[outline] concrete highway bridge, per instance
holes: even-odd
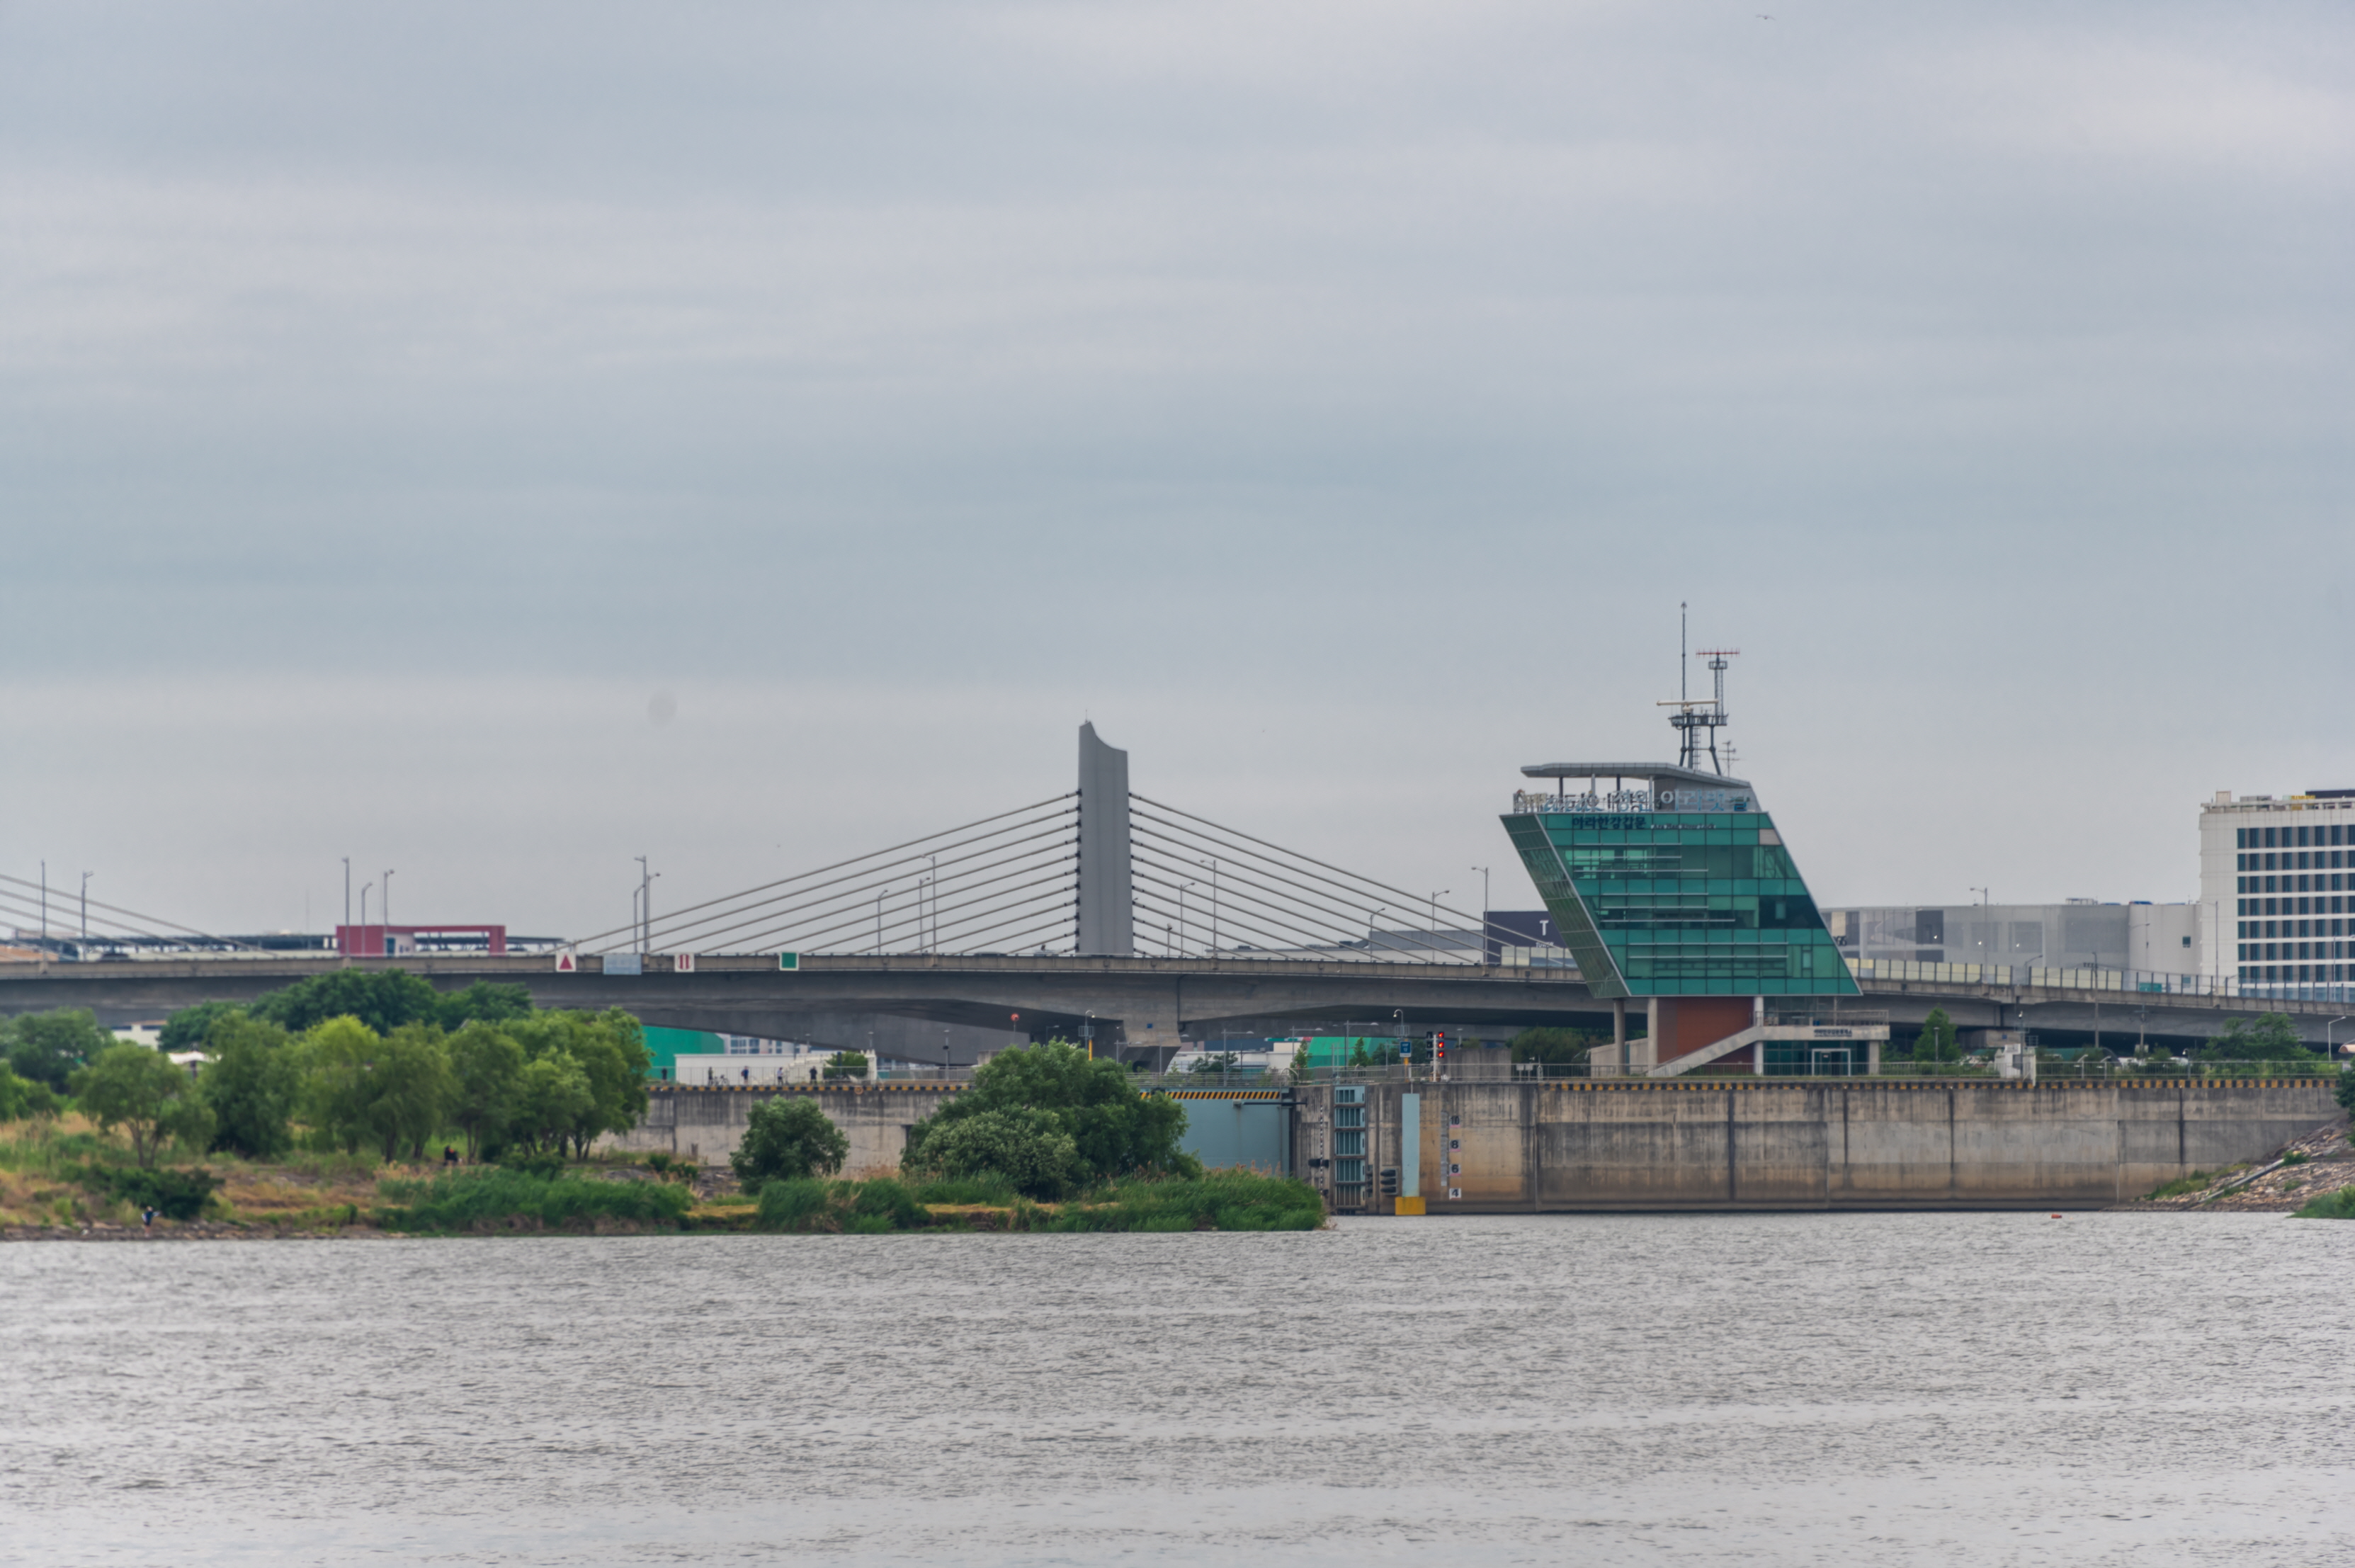
[[[1018,1040],[1091,1037],[1105,1053],[1167,1055],[1178,1040],[1246,1032],[1418,1032],[1436,1028],[1495,1038],[1534,1025],[1564,1025],[1609,1033],[1613,1008],[1561,971],[1506,965],[1284,958],[1107,957],[928,954],[802,955],[787,971],[774,954],[699,955],[687,971],[661,954],[640,960],[637,973],[608,973],[603,958],[582,955],[571,973],[539,955],[420,955],[399,958],[155,959],[128,964],[0,964],[0,1014],[88,1007],[110,1026],[162,1017],[204,999],[248,1000],[306,976],[345,969],[405,968],[448,990],[483,980],[523,985],[540,1007],[624,1009],[650,1024],[879,1050],[906,1061],[960,1063]],[[2199,1044],[2233,1018],[2284,1011],[2314,1045],[2345,1005],[2237,997],[2150,995],[2070,986],[1972,986],[1865,978],[1864,996],[1845,1006],[1885,1016],[1901,1036],[1938,1007],[1963,1028],[2029,1028],[2045,1043],[2068,1047],[2100,1038],[2115,1050],[2142,1038],[2179,1050]]]
[[[416,951],[389,925],[339,928],[340,953],[271,951],[271,939],[213,938],[91,900],[76,917],[118,933],[69,944],[48,931],[49,891],[40,888],[38,955],[0,966],[0,1014],[87,1007],[110,1025],[159,1019],[200,1000],[245,1000],[306,976],[348,967],[408,969],[447,989],[483,980],[524,985],[539,1006],[624,1009],[651,1024],[877,1051],[904,1061],[960,1064],[1026,1039],[1085,1038],[1100,1051],[1159,1062],[1187,1040],[1255,1034],[1448,1032],[1494,1040],[1534,1025],[1573,1026],[1610,1037],[1614,1004],[1593,996],[1565,950],[1495,911],[1466,911],[1224,827],[1130,790],[1126,756],[1082,727],[1075,789],[1032,805],[656,915],[647,902],[631,924],[532,952]],[[1865,964],[1859,998],[1768,995],[1765,1005],[1784,1021],[1804,1008],[1828,1024],[1887,1022],[1902,1042],[1934,1007],[1962,1028],[2030,1029],[2046,1044],[2197,1046],[2233,1018],[2282,1011],[2317,1045],[2355,1004],[2199,993],[2198,978],[1996,967],[1878,974]],[[0,876],[0,911],[31,904],[33,882]]]

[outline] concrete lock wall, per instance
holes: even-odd
[[[862,1177],[897,1174],[911,1126],[937,1109],[954,1087],[857,1084],[815,1087],[650,1085],[648,1112],[631,1132],[601,1139],[597,1147],[632,1154],[661,1152],[710,1165],[722,1165],[739,1146],[754,1107],[783,1093],[806,1094],[815,1100],[851,1144],[842,1175]],[[1278,1176],[1292,1168],[1292,1107],[1287,1096],[1265,1091],[1179,1091],[1189,1120],[1181,1146],[1209,1168],[1244,1167]]]
[[[661,1152],[693,1159],[706,1166],[723,1165],[740,1145],[753,1107],[783,1094],[804,1094],[815,1100],[849,1141],[849,1151],[841,1175],[858,1178],[896,1174],[907,1142],[907,1129],[937,1109],[953,1089],[936,1086],[884,1084],[791,1088],[710,1088],[651,1085],[647,1114],[634,1130],[600,1140],[598,1147],[633,1154]]]
[[[2327,1080],[2227,1083],[2019,1084],[2001,1082],[1698,1084],[1433,1083],[1369,1086],[1371,1166],[1398,1166],[1401,1093],[1420,1093],[1422,1190],[1431,1211],[1865,1209],[2095,1208],[2124,1200],[2190,1172],[2258,1157],[2339,1114]],[[1323,1125],[1325,1088],[1303,1093],[1302,1120]]]

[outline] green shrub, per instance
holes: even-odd
[[[559,1155],[517,1150],[503,1154],[496,1163],[498,1168],[513,1171],[543,1180],[552,1180],[561,1176],[565,1168],[565,1162]]]
[[[376,1211],[377,1222],[391,1230],[447,1232],[497,1226],[519,1220],[534,1220],[549,1228],[602,1219],[676,1225],[694,1201],[690,1191],[670,1183],[602,1180],[571,1177],[549,1177],[512,1168],[494,1168],[442,1173],[429,1180],[389,1179],[378,1184],[378,1196],[393,1202]]]
[[[751,1109],[745,1134],[730,1157],[730,1165],[746,1193],[757,1194],[767,1182],[830,1176],[840,1169],[848,1153],[848,1141],[815,1100],[795,1096],[773,1098]]]
[[[2314,1199],[2296,1211],[2292,1217],[2355,1220],[2355,1186],[2348,1186]]]
[[[167,1219],[185,1221],[199,1218],[221,1181],[202,1168],[91,1168],[84,1183],[141,1208],[152,1207]]]
[[[911,1170],[957,1178],[996,1169],[1028,1196],[1047,1198],[1107,1179],[1156,1172],[1199,1176],[1200,1165],[1178,1147],[1187,1122],[1184,1105],[1161,1093],[1139,1094],[1126,1070],[1112,1061],[1092,1059],[1067,1041],[1001,1051],[976,1072],[973,1085],[911,1129],[902,1164]]]
[[[1057,1200],[1086,1174],[1075,1141],[1053,1114],[1037,1108],[985,1112],[932,1129],[922,1150],[927,1167],[949,1178],[998,1177],[1028,1198]]]
[[[2283,1156],[2280,1164],[2285,1167],[2293,1167],[2308,1163],[2311,1157],[2306,1151],[2293,1149]]]

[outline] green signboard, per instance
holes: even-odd
[[[793,952],[781,952],[778,955],[780,970],[797,971],[799,967],[799,954]]]

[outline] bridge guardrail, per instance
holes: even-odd
[[[2119,992],[2132,997],[2174,996],[2321,1002],[2355,1001],[2355,982],[2243,982],[2238,976],[2031,965],[1967,965],[1849,957],[1846,961],[1857,979],[1941,985]]]

